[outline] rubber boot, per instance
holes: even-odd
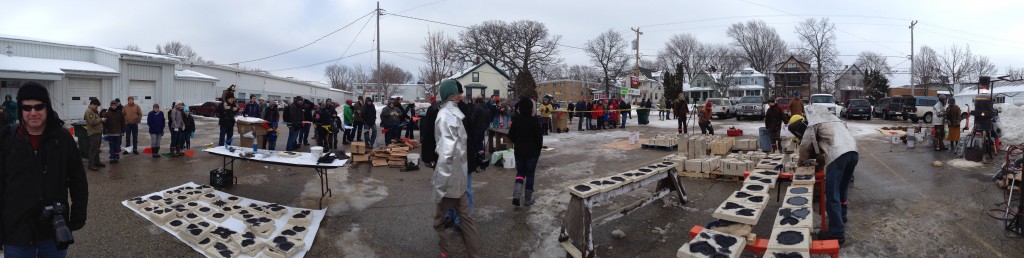
[[[153,147],[152,149],[151,147],[152,157],[154,158],[158,158],[160,157],[159,150],[160,152],[160,147]]]
[[[513,199],[512,204],[515,206],[520,206],[520,199],[524,189],[523,178],[521,177],[517,177],[515,181],[513,192]]]
[[[532,194],[533,192],[533,190],[525,190],[524,201],[526,206],[529,206],[535,203],[533,202],[535,201]]]

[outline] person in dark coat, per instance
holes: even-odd
[[[678,134],[688,134],[687,122],[689,111],[689,105],[685,98],[683,93],[680,93],[673,109],[675,114],[677,118]]]
[[[569,115],[568,118],[568,123],[571,124],[572,124],[573,121],[572,121],[575,114],[575,103],[571,102],[567,104],[567,110]]]
[[[513,123],[509,130],[508,136],[515,146],[515,150],[516,176],[514,181],[513,200],[513,205],[518,206],[522,203],[526,205],[531,205],[535,202],[533,197],[536,168],[543,142],[543,130],[537,119],[530,115],[533,108],[532,101],[523,95],[516,106],[520,114],[513,118]]]
[[[243,113],[241,113],[247,117],[252,117],[257,118],[261,117],[261,109],[256,97],[254,95],[250,95],[249,101],[245,104]]]
[[[405,107],[405,112],[406,116],[405,117],[406,125],[405,134],[405,138],[411,139],[415,139],[414,133],[414,129],[416,129],[416,125],[415,121],[416,115],[416,109],[414,103],[408,103]]]
[[[380,125],[383,130],[386,130],[385,137],[385,145],[393,143],[401,138],[402,124],[404,111],[401,107],[401,104],[398,99],[394,99],[387,104],[387,106],[382,109],[380,116]]]
[[[300,95],[293,98],[293,102],[285,108],[283,115],[284,121],[289,130],[289,133],[286,145],[286,151],[293,151],[298,149],[299,145],[298,137],[303,127],[303,116],[302,107],[303,99]]]
[[[77,144],[53,108],[48,91],[38,82],[30,81],[20,86],[17,95],[19,125],[0,127],[0,172],[0,239],[7,257],[67,257],[67,245],[56,243],[54,225],[51,216],[44,216],[43,209],[63,206],[64,212],[53,216],[61,216],[69,231],[78,231],[86,225],[89,196],[89,186]],[[79,239],[90,235],[78,235]]]
[[[628,118],[631,118],[631,111],[632,113],[631,107],[629,103],[620,98],[618,101],[619,103],[617,108],[620,109],[621,117],[620,116],[621,122],[621,127],[624,129]]]
[[[301,106],[303,117],[302,129],[298,137],[298,141],[303,145],[309,146],[309,134],[312,127],[313,120],[313,113],[315,104],[309,99],[304,99]]]
[[[218,146],[224,146],[226,140],[230,140],[232,138],[235,125],[235,116],[239,110],[235,101],[235,97],[233,96],[228,96],[227,101],[218,106],[216,111],[219,116],[219,120],[218,124],[220,128]]]
[[[585,100],[580,100],[575,105],[577,113],[577,117],[579,117],[578,131],[582,131],[586,129],[590,129],[589,125],[591,121],[588,111],[590,110],[589,106]]]
[[[781,109],[776,103],[774,99],[769,99],[768,102],[769,107],[765,115],[765,125],[771,138],[772,150],[782,152],[783,150],[783,146],[781,140],[781,131],[783,123],[789,120]]]
[[[186,150],[191,149],[191,140],[194,136],[194,133],[196,130],[195,120],[188,107],[184,107],[183,120],[185,124],[184,136],[182,137],[184,141],[184,145]]]
[[[364,139],[367,148],[372,149],[376,141],[377,133],[377,125],[376,121],[377,117],[377,114],[375,106],[371,97],[366,97],[364,100],[364,107],[362,112],[364,125],[367,135],[365,135]]]
[[[279,132],[277,131],[278,125],[280,121],[280,114],[278,109],[278,105],[277,101],[270,101],[266,109],[264,110],[262,119],[268,122],[266,124],[267,134],[259,145],[264,148],[270,150],[276,150],[276,141],[279,136]]]
[[[110,107],[102,116],[104,118],[104,130],[103,134],[105,135],[108,142],[109,150],[108,149],[109,157],[109,162],[113,164],[119,162],[121,151],[121,144],[123,129],[125,123],[123,111],[117,107],[117,103],[111,100]]]
[[[148,131],[151,139],[151,149],[152,157],[159,158],[160,142],[163,135],[163,131],[166,124],[164,117],[164,113],[160,109],[159,104],[154,104],[152,111],[147,114],[147,124],[149,127]]]

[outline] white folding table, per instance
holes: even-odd
[[[286,156],[284,151],[279,151],[259,150],[259,153],[252,157],[246,157],[242,155],[247,152],[252,152],[252,148],[236,147],[229,148],[224,146],[219,146],[205,149],[204,152],[223,157],[222,168],[234,170],[234,162],[239,159],[243,160],[295,167],[313,168],[320,180],[321,188],[321,197],[319,201],[319,208],[323,209],[322,202],[324,197],[332,195],[327,179],[327,169],[342,167],[347,164],[348,159],[337,159],[330,163],[319,163],[311,157],[312,153],[302,152],[293,152],[294,156]]]

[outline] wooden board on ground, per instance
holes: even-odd
[[[694,178],[707,179],[711,178],[712,175],[708,173],[692,172],[684,171],[678,172],[678,174],[681,177]]]
[[[889,136],[894,134],[903,137],[901,136],[905,136],[907,132],[902,130],[888,130],[878,129],[879,132],[886,136]]]
[[[388,160],[386,159],[373,159],[372,162],[372,166],[374,167],[378,167],[387,166],[388,164]]]
[[[629,144],[628,138],[627,140],[616,141],[611,143],[609,143],[601,146],[606,147],[624,151],[636,150],[641,148],[642,144],[647,144],[650,140],[641,138],[639,139],[637,144]]]

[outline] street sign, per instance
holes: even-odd
[[[630,89],[628,88],[622,87],[624,88],[620,88],[620,94],[623,95],[628,95],[630,91]]]

